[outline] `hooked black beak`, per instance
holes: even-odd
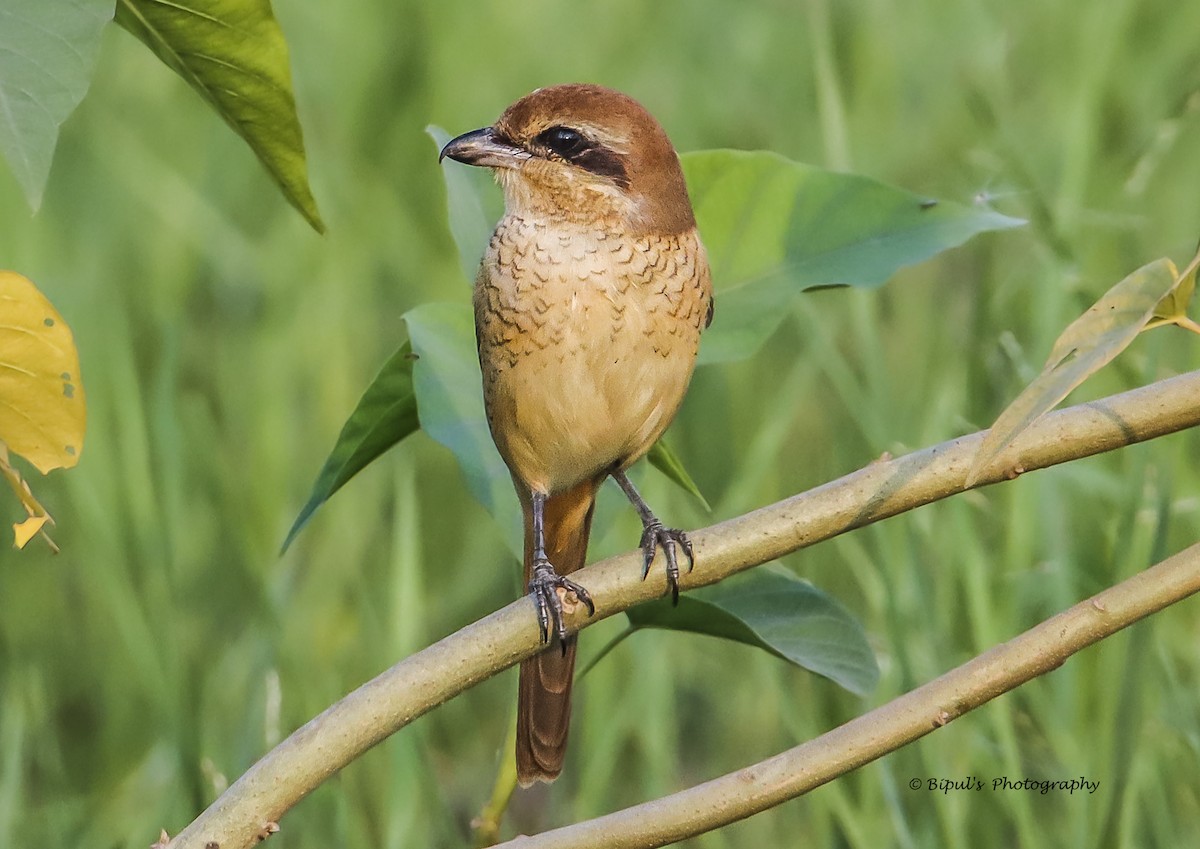
[[[487,127],[460,135],[446,144],[439,154],[439,163],[447,157],[469,165],[484,166],[496,168],[516,168],[520,161],[530,158],[529,152],[516,145],[491,127]]]

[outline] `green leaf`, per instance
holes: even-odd
[[[287,46],[268,0],[118,0],[116,21],[146,44],[161,60],[192,86],[251,148],[288,199],[319,233],[325,230],[308,183],[303,140],[292,91]]]
[[[414,370],[414,383],[421,426],[429,436],[451,450],[457,460],[472,494],[497,521],[511,550],[519,559],[522,555],[522,520],[511,477],[492,441],[483,405],[481,373],[476,352],[472,311],[466,304],[441,302],[425,304],[410,311],[404,316],[412,343],[418,357]]]
[[[503,212],[499,191],[495,186],[489,169],[469,166],[447,158],[441,165],[447,193],[448,219],[450,230],[459,253],[460,262],[467,281],[474,281],[482,258],[496,224]],[[451,138],[444,129],[430,124],[426,129],[427,134],[432,138],[439,152]]]
[[[860,622],[837,600],[779,566],[765,566],[711,587],[699,589],[680,597],[677,607],[665,598],[634,607],[626,614],[636,628],[653,627],[715,636],[761,648],[789,662],[827,678],[858,695],[866,695],[876,686],[880,673]]]
[[[792,299],[802,290],[844,285],[877,287],[901,268],[926,259],[981,232],[1016,227],[1024,222],[986,209],[930,200],[862,176],[831,172],[789,160],[773,153],[713,149],[681,156],[701,235],[708,251],[717,290],[714,324],[704,335],[700,352],[700,363],[731,361],[751,356],[780,323]]]
[[[39,209],[60,127],[87,93],[104,24],[112,19],[112,5],[94,0],[6,0],[0,7],[0,149],[33,210]]]
[[[669,445],[663,437],[658,440],[647,454],[648,461],[663,474],[697,499],[706,511],[711,512],[711,507],[683,465],[681,460]]]
[[[313,487],[309,498],[294,522],[282,546],[281,553],[285,552],[315,511],[359,471],[398,442],[418,429],[417,399],[414,390],[413,370],[415,357],[410,342],[405,342],[388,360],[364,393],[343,428]]]
[[[1137,270],[1116,285],[1065,330],[1056,341],[1042,371],[1003,412],[989,431],[978,451],[966,479],[966,486],[971,486],[996,462],[1017,437],[1033,423],[1055,406],[1092,374],[1126,348],[1154,317],[1159,304],[1182,285],[1188,285],[1186,276],[1181,279],[1170,259],[1159,259]]]

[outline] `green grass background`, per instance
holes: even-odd
[[[630,91],[658,116],[679,148],[760,148],[1032,219],[1026,229],[985,237],[900,275],[881,291],[808,294],[755,360],[701,371],[670,437],[715,508],[711,518],[657,475],[641,478],[663,517],[690,527],[733,516],[857,468],[885,451],[900,453],[985,426],[1036,372],[1060,329],[1125,273],[1162,254],[1186,261],[1200,232],[1200,66],[1195,62],[1200,5],[1161,0],[962,2],[899,0],[723,3],[710,0],[449,3],[276,1],[289,42],[312,179],[330,234],[318,238],[280,197],[244,145],[137,41],[109,27],[91,93],[65,127],[43,210],[31,217],[9,173],[0,173],[0,265],[31,276],[76,330],[91,415],[80,467],[33,483],[55,516],[62,555],[0,548],[0,847],[146,847],[164,826],[174,833],[281,736],[390,663],[517,597],[518,571],[445,450],[418,434],[337,494],[282,559],[276,551],[357,396],[403,336],[402,312],[427,300],[469,297],[445,223],[444,193],[426,123],[461,132],[490,122],[508,102],[540,84],[587,79]],[[1189,432],[940,503],[786,558],[787,565],[840,598],[865,622],[884,674],[877,693],[863,701],[752,649],[684,635],[639,633],[580,683],[568,770],[556,785],[514,799],[509,830],[535,831],[645,800],[755,761],[836,726],[1194,541],[1200,533],[1200,434]],[[1189,601],[1086,651],[1055,672],[802,799],[692,842],[703,847],[1181,846],[1193,841],[1200,814],[1200,616]],[[488,795],[516,686],[508,672],[423,718],[336,776],[284,819],[278,847],[458,846]],[[1166,329],[1141,340],[1075,396],[1094,397],[1198,366],[1198,340]],[[1094,795],[991,791],[998,776],[1100,781]],[[594,556],[632,548],[639,528],[631,511],[614,511],[595,529]],[[910,791],[909,781],[972,776],[989,784],[979,792]],[[584,660],[622,626],[610,620],[583,635]]]

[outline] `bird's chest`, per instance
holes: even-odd
[[[492,239],[480,273],[475,296],[480,343],[511,368],[535,368],[544,360],[563,361],[603,359],[613,353],[629,355],[641,347],[657,332],[653,319],[658,310],[651,287],[652,261],[633,239],[590,229],[551,226],[518,218],[503,220]]]
[[[672,254],[672,245],[599,232],[543,226],[517,217],[503,220],[492,239],[476,284],[475,301],[478,340],[489,423],[502,455],[524,481],[553,489],[644,451],[668,423],[682,397],[694,360],[700,325],[685,306],[689,278],[687,265]]]

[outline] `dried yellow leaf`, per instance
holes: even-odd
[[[46,523],[53,524],[53,519],[32,494],[30,488],[17,469],[11,465],[7,446],[0,440],[0,475],[6,479],[24,508],[29,518],[22,522],[14,524],[15,546],[22,549],[32,537],[40,533],[53,552],[57,553],[59,549],[44,531]]]
[[[86,419],[86,406],[77,353],[70,329],[56,310],[28,279],[14,272],[0,270],[0,437],[13,452],[27,458],[43,475],[55,468],[75,466],[82,450]]]
[[[23,522],[14,524],[15,546],[19,549],[23,549],[30,539],[36,535],[51,518],[47,515],[31,517]]]

